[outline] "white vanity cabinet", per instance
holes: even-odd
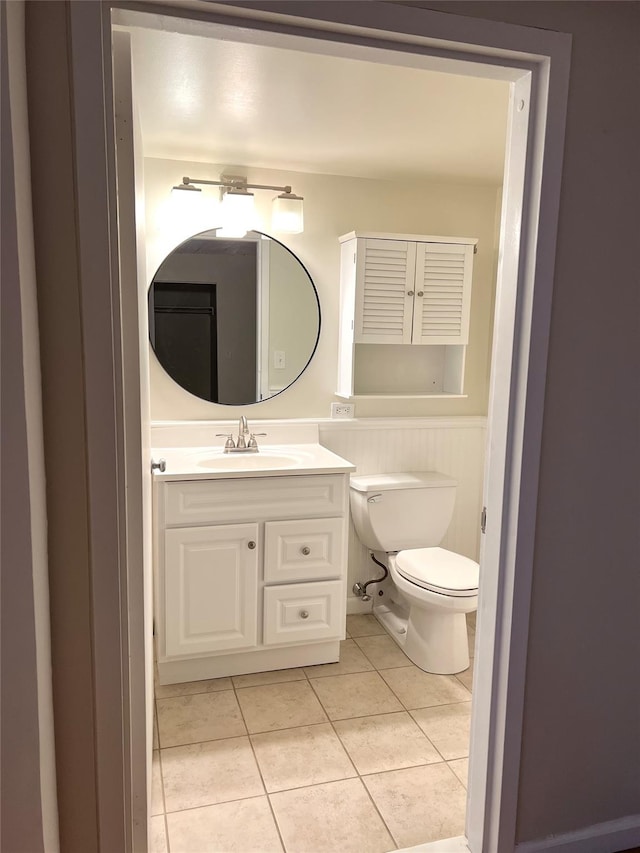
[[[465,348],[468,343],[473,259],[476,240],[472,238],[439,237],[352,232],[341,237],[341,308],[338,392],[339,396],[413,396],[462,394]]]
[[[161,684],[335,661],[339,656],[339,641],[345,637],[348,490],[346,473],[310,475],[155,481],[155,625],[158,669]]]

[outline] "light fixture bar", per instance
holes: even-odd
[[[227,232],[224,236],[241,236],[241,230],[244,234],[254,226],[250,222],[253,217],[253,193],[249,190],[269,190],[281,193],[272,200],[272,215],[271,220],[274,230],[292,234],[303,233],[303,198],[294,194],[290,185],[283,186],[248,183],[244,176],[222,174],[219,180],[200,179],[183,176],[181,184],[173,187],[177,195],[181,195],[180,190],[202,192],[197,185],[220,187],[221,211],[224,221],[220,234]]]
[[[238,176],[226,176],[222,175],[222,180],[217,181],[204,179],[196,179],[186,176],[182,178],[182,184],[176,188],[185,189],[191,188],[195,184],[219,186],[231,189],[254,189],[277,190],[291,194],[292,190],[291,186],[286,186],[264,185],[248,183],[246,178]]]

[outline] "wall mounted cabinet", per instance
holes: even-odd
[[[352,232],[341,237],[341,308],[338,395],[350,398],[356,396],[394,396],[461,395],[463,390],[464,358],[469,335],[473,255],[477,239],[467,238]]]

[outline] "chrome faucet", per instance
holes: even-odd
[[[241,416],[239,420],[238,431],[238,435],[236,443],[236,450],[247,449],[247,438],[250,434],[246,416]]]
[[[256,436],[265,436],[267,433],[251,433],[246,416],[241,416],[239,420],[238,429],[238,435],[236,441],[234,442],[232,434],[217,434],[227,437],[224,447],[224,453],[243,452],[248,452],[255,453],[259,451]]]

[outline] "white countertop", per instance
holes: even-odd
[[[257,453],[224,453],[222,447],[154,447],[151,453],[154,463],[164,458],[167,469],[163,472],[155,470],[153,475],[156,480],[162,481],[202,479],[218,479],[285,476],[326,473],[348,473],[355,470],[356,466],[317,443],[302,443],[304,444],[261,445]]]

